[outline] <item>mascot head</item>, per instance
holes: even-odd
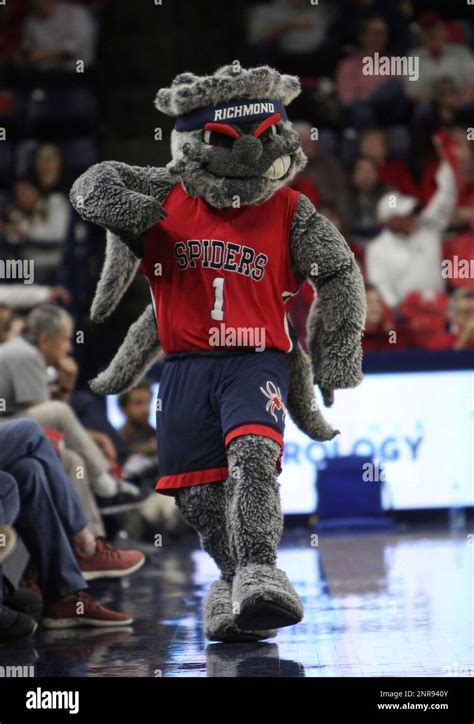
[[[197,76],[191,73],[184,73],[177,76],[170,87],[161,89],[156,96],[155,104],[158,110],[176,119],[171,141],[172,161],[166,166],[170,174],[181,181],[187,193],[192,196],[201,196],[212,206],[220,208],[230,207],[238,203],[248,205],[261,203],[289,181],[305,166],[306,158],[301,150],[299,138],[287,117],[285,107],[301,92],[297,77],[282,74],[267,66],[243,69],[236,63],[221,68],[209,76]]]

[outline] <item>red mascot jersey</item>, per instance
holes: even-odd
[[[160,341],[165,353],[187,352],[245,347],[261,347],[289,352],[292,348],[287,323],[288,301],[298,292],[299,284],[292,271],[289,247],[289,234],[299,195],[296,191],[282,187],[268,200],[258,205],[226,209],[214,208],[201,198],[188,196],[179,183],[173,187],[162,205],[169,216],[163,221],[158,222],[145,234],[141,270],[149,283],[158,325]]]

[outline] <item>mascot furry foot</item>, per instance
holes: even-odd
[[[81,217],[107,229],[106,258],[92,308],[92,319],[100,322],[116,308],[138,270],[147,278],[153,302],[133,325],[110,366],[91,383],[94,391],[110,395],[130,388],[156,360],[161,346],[166,357],[160,382],[160,405],[157,411],[158,448],[161,476],[156,490],[175,497],[180,513],[197,531],[203,548],[212,556],[223,578],[212,586],[205,603],[205,632],[210,639],[222,641],[257,641],[275,634],[271,629],[300,622],[303,606],[285,574],[274,566],[283,525],[278,484],[286,412],[311,440],[329,441],[336,433],[321,414],[313,388],[317,382],[327,407],[332,404],[334,390],[357,386],[361,381],[361,339],[365,321],[365,290],[355,258],[341,234],[304,196],[288,186],[307,162],[285,107],[301,92],[299,80],[267,66],[245,69],[236,62],[206,76],[183,72],[156,95],[155,107],[176,121],[171,136],[171,159],[165,168],[131,166],[113,160],[97,164],[76,180],[71,191],[71,202]],[[307,280],[317,293],[308,324],[308,359],[291,332],[287,317],[292,299]],[[261,343],[246,333],[258,332]]]
[[[276,630],[244,630],[237,625],[234,619],[232,604],[232,588],[231,584],[221,579],[213,583],[207,594],[204,605],[204,632],[209,641],[217,641],[225,643],[240,643],[261,641],[276,636]]]
[[[270,565],[250,564],[237,570],[233,583],[232,594],[233,606],[238,612],[235,618],[235,623],[240,627],[251,631],[266,628],[279,628],[296,624],[302,620],[304,611],[301,600],[284,572]]]

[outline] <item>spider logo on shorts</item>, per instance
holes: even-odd
[[[270,412],[276,421],[278,421],[277,416],[275,413],[276,410],[281,410],[284,418],[286,413],[284,405],[281,396],[281,392],[279,388],[271,381],[267,381],[265,388],[259,387],[262,392],[268,399],[266,406],[266,410]]]

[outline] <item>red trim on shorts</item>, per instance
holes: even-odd
[[[260,424],[248,424],[244,425],[241,425],[231,430],[225,437],[226,448],[232,440],[240,436],[250,434],[262,436],[270,438],[277,442],[283,451],[283,437],[278,431],[268,426]]]
[[[172,494],[174,490],[186,487],[215,482],[222,482],[226,480],[228,476],[228,471],[227,467],[223,467],[177,474],[167,475],[160,478],[154,489],[159,492]]]
[[[282,459],[284,446],[282,434],[269,426],[258,424],[249,424],[245,425],[242,425],[235,428],[228,433],[225,438],[226,448],[232,440],[240,436],[245,435],[252,434],[270,438],[279,444],[281,449],[280,455],[277,461],[277,472],[281,474],[282,466]]]

